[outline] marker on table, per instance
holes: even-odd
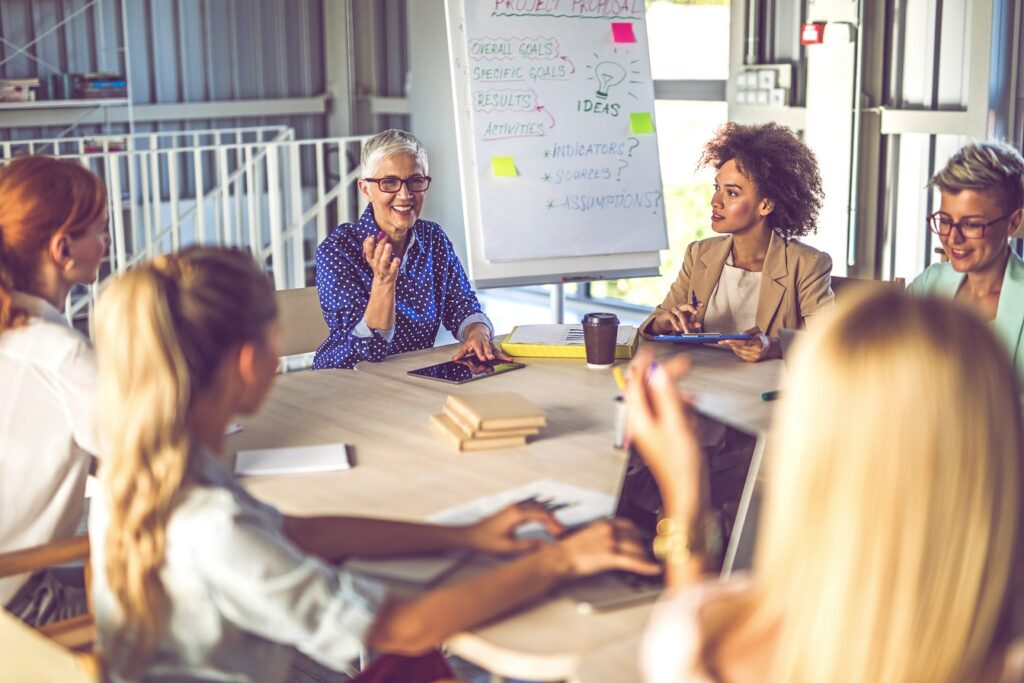
[[[613,377],[617,386],[619,390],[624,392],[626,389],[626,383],[623,372],[621,366],[615,366],[612,371]]]
[[[761,395],[761,400],[766,401],[774,401],[780,397],[780,390],[770,390],[772,391],[763,392]]]

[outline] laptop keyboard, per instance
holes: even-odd
[[[620,570],[612,571],[612,576],[634,590],[647,590],[661,586],[664,581],[663,575],[653,575],[655,576],[642,575]]]

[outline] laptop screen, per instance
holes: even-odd
[[[760,459],[760,438],[714,419],[702,413],[698,413],[698,434],[706,464],[707,479],[705,490],[709,492],[709,512],[720,530],[722,540],[720,552],[706,559],[708,571],[731,571],[739,539],[733,537],[739,519],[741,528],[748,509]],[[656,525],[662,511],[661,497],[653,477],[638,453],[631,449],[617,504],[616,517],[628,518],[648,537],[653,538],[656,532]],[[749,526],[746,533],[752,536],[753,526]],[[749,566],[749,559],[741,564]],[[731,560],[725,565],[726,556]]]

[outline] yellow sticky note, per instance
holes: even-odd
[[[514,177],[518,175],[513,157],[492,157],[491,160],[492,171],[495,176],[500,177]]]
[[[650,113],[646,112],[635,112],[630,114],[630,120],[631,132],[634,134],[653,134],[655,130],[653,119]]]

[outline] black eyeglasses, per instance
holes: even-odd
[[[966,218],[954,223],[951,216],[942,212],[936,212],[928,216],[927,221],[931,231],[941,236],[948,236],[954,228],[958,229],[964,239],[978,239],[984,236],[986,228],[1013,215],[1014,211],[987,222],[976,218]]]
[[[426,191],[429,187],[432,179],[428,176],[415,176],[405,179],[392,176],[381,178],[364,178],[365,181],[376,183],[381,191],[394,194],[399,192],[404,183],[410,192],[421,192]]]

